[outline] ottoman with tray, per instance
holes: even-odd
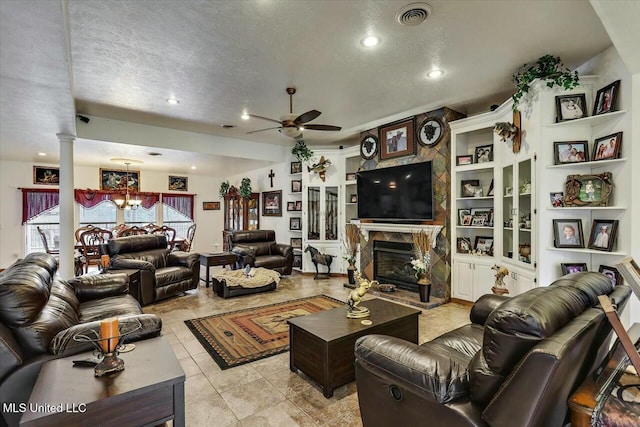
[[[227,298],[237,296],[275,290],[280,280],[280,275],[278,272],[264,268],[254,268],[252,272],[256,273],[252,276],[247,276],[244,270],[223,270],[215,273],[212,278],[213,290],[215,294],[223,298]]]

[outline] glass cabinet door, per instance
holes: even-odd
[[[324,215],[325,219],[325,240],[338,240],[338,186],[325,187],[325,211]]]
[[[518,191],[517,189],[513,190],[514,172],[513,165],[509,165],[503,168],[503,220],[503,257],[509,258],[513,258],[514,235],[513,231],[517,224],[514,224],[515,220],[514,216],[515,210],[513,193]]]
[[[251,198],[247,203],[247,220],[246,229],[251,230],[258,230],[259,226],[259,198]]]
[[[313,187],[309,186],[308,191],[307,210],[308,214],[307,229],[307,240],[320,240],[320,207],[321,209],[320,200],[320,187]]]
[[[514,247],[514,253],[516,250],[518,255],[515,259],[525,263],[531,263],[532,216],[532,178],[531,174],[532,168],[532,162],[530,158],[522,161],[518,162],[518,184],[519,188],[518,197],[518,235],[517,248]]]

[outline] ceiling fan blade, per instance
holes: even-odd
[[[316,110],[312,110],[298,116],[298,117],[293,120],[294,124],[299,125],[300,125],[313,120],[318,117],[321,113],[322,112]]]
[[[282,122],[278,120],[273,119],[261,116],[253,114],[247,114],[251,117],[256,118],[273,122],[280,124],[282,124]]]
[[[304,129],[307,130],[312,130],[331,131],[340,131],[342,127],[330,125],[314,124],[307,124],[309,125],[304,125]]]
[[[247,132],[247,134],[251,134],[264,131],[276,129],[280,129],[283,127],[280,126],[276,127],[268,128],[256,130]]]

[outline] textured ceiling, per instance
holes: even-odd
[[[304,138],[310,145],[335,145],[356,142],[360,131],[413,114],[444,106],[474,112],[506,99],[513,89],[509,78],[518,66],[548,53],[560,56],[572,69],[611,45],[611,39],[588,1],[478,1],[428,0],[434,13],[425,23],[412,27],[398,25],[394,14],[411,1],[352,0],[330,1],[277,0],[209,1],[174,0],[168,1],[62,0],[17,2],[0,0],[0,60],[1,77],[0,158],[33,161],[36,151],[51,151],[51,161],[57,161],[57,132],[75,133],[74,113],[209,134],[213,144],[219,136],[242,149],[243,140],[289,146],[294,141],[274,130],[248,135],[248,131],[269,127],[273,124],[259,119],[239,120],[242,111],[277,119],[290,109],[285,87],[294,86],[298,89],[292,104],[297,114],[316,108],[323,114],[311,123],[343,126],[340,132],[305,131]],[[148,147],[110,146],[96,142],[76,145],[75,156],[78,163],[92,164],[115,154],[146,155]],[[192,150],[170,159],[188,163],[218,162],[228,166],[234,163]],[[369,32],[379,35],[383,42],[375,49],[364,49],[358,41]],[[261,164],[247,159],[220,173],[232,173]],[[423,75],[433,67],[440,67],[447,73],[440,80],[429,80]],[[149,167],[165,168],[168,159],[150,159]],[[172,96],[181,101],[174,107],[165,101]],[[222,129],[221,124],[236,124],[236,129]],[[182,150],[179,141],[172,148]]]

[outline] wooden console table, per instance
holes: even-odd
[[[125,371],[99,378],[94,377],[94,367],[73,367],[73,360],[87,359],[92,353],[85,353],[45,362],[34,386],[27,408],[20,422],[20,426],[76,426],[105,425],[132,426],[157,425],[173,419],[173,426],[185,427],[185,402],[184,389],[185,375],[168,341],[163,336],[151,339],[135,342],[136,348],[132,351],[118,356],[125,361]]]
[[[229,265],[232,269],[235,264],[237,259],[235,254],[228,252],[223,252],[219,253],[200,253],[200,262],[201,266],[205,268],[206,276],[205,283],[208,289],[210,282],[210,267],[215,266],[223,266]]]
[[[582,384],[570,398],[568,404],[571,414],[571,427],[590,427],[593,413],[598,401],[598,397],[610,382],[615,380],[620,374],[619,366],[621,361],[626,355],[625,351],[617,339],[612,349],[600,368]],[[632,342],[637,345],[640,338],[640,323],[636,323],[629,329],[628,334]]]

